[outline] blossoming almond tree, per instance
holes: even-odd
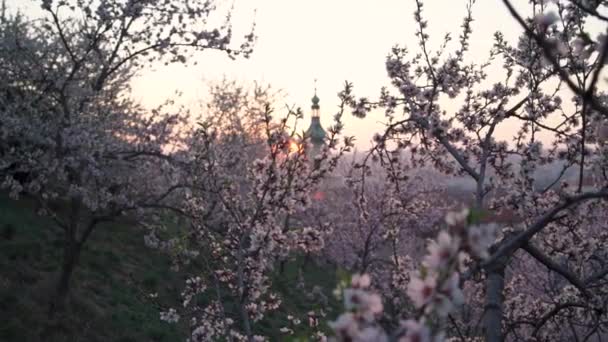
[[[472,280],[479,271],[485,280],[485,299],[482,328],[486,341],[502,341],[506,337],[517,339],[522,337],[503,325],[505,281],[526,273],[534,262],[549,270],[551,277],[563,278],[575,288],[581,305],[575,307],[591,320],[569,332],[562,329],[546,336],[538,333],[548,320],[563,320],[573,313],[568,305],[551,305],[533,315],[532,328],[517,331],[535,337],[572,339],[602,330],[605,303],[599,299],[604,291],[598,282],[605,274],[601,265],[605,260],[595,247],[584,259],[585,266],[578,272],[552,258],[567,251],[557,251],[547,243],[563,224],[573,234],[594,240],[597,247],[607,243],[593,224],[585,224],[576,218],[575,210],[586,208],[597,210],[597,216],[605,210],[602,205],[587,201],[608,197],[606,178],[601,174],[605,164],[603,126],[605,121],[604,96],[596,87],[605,59],[603,36],[594,41],[587,30],[586,19],[592,16],[601,19],[602,2],[552,1],[530,1],[536,18],[523,20],[506,0],[508,9],[525,28],[525,33],[513,46],[498,32],[487,62],[479,64],[465,62],[472,25],[473,0],[469,3],[456,49],[450,54],[447,49],[452,38],[448,34],[439,50],[431,51],[422,1],[416,1],[415,19],[418,26],[416,34],[420,51],[410,57],[409,49],[396,47],[387,59],[387,70],[396,94],[384,88],[378,102],[350,99],[354,115],[365,116],[373,108],[384,108],[388,123],[387,129],[377,136],[373,154],[388,166],[390,155],[408,152],[414,165],[430,165],[447,174],[466,175],[477,185],[470,199],[475,210],[491,210],[498,216],[506,212],[513,213],[504,223],[502,238],[490,249],[488,258],[478,260],[461,280]],[[537,189],[533,175],[538,166],[551,163],[562,159],[564,167],[546,188]],[[520,123],[512,144],[497,139],[496,134],[508,120]],[[553,186],[565,180],[566,170],[577,168],[577,179],[572,187]],[[552,136],[552,145],[545,149],[539,139],[541,133]],[[461,101],[460,109],[453,113],[446,109],[454,101]],[[504,74],[487,74],[497,64],[501,66]],[[425,281],[434,282],[432,278],[423,277],[424,281],[415,283],[423,289]],[[485,241],[483,230],[471,236]],[[478,329],[468,329],[472,337],[480,335]],[[450,244],[444,235],[437,244]],[[572,102],[564,103],[563,96],[571,96]],[[555,7],[555,13],[548,12],[550,6]],[[565,291],[570,291],[568,286],[560,286]],[[593,182],[586,181],[592,174]]]
[[[340,142],[341,114],[336,115],[334,126],[330,127],[326,144],[319,155],[312,160],[307,153],[307,140],[297,136],[297,121],[302,115],[292,110],[283,118],[275,119],[269,101],[263,90],[255,89],[253,95],[228,85],[228,89],[214,94],[208,116],[204,117],[199,128],[188,141],[188,150],[193,156],[192,169],[186,174],[191,190],[185,200],[185,209],[191,218],[187,237],[189,248],[199,251],[197,265],[182,294],[183,301],[181,310],[171,309],[161,315],[166,320],[175,321],[181,317],[190,317],[192,341],[208,341],[222,339],[233,341],[254,341],[267,339],[260,330],[259,323],[265,316],[281,311],[281,296],[272,287],[273,270],[284,260],[298,253],[316,253],[323,247],[326,230],[313,226],[306,226],[298,217],[310,203],[310,195],[319,183],[335,166],[339,158],[352,147],[352,139],[347,138]],[[294,323],[305,319],[285,314]],[[288,327],[283,327],[281,332],[287,334],[294,332]],[[234,130],[230,127],[247,127],[245,131]],[[314,323],[316,318],[309,313],[308,321]],[[299,141],[297,150],[293,148],[294,141]]]
[[[231,56],[249,53],[253,36],[248,34],[242,46],[232,47],[229,21],[216,29],[207,23],[213,15],[215,4],[211,1],[155,1],[121,0],[85,1],[77,0],[44,0],[40,2],[44,14],[42,18],[30,20],[21,15],[10,16],[4,12],[0,21],[0,146],[2,187],[10,190],[13,195],[24,193],[37,199],[42,211],[50,216],[64,232],[62,269],[57,287],[56,304],[62,303],[68,291],[72,273],[85,243],[93,231],[100,225],[130,211],[141,214],[141,208],[163,206],[162,202],[176,189],[173,161],[166,155],[167,149],[176,144],[177,135],[176,128],[184,123],[183,111],[173,108],[171,100],[150,113],[129,98],[129,82],[138,71],[155,61],[186,62],[190,53],[207,49],[223,50]]]

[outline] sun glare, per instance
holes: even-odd
[[[301,144],[299,144],[295,141],[291,140],[289,144],[289,154],[298,153],[301,149]]]

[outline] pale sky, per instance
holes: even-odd
[[[143,75],[134,85],[136,94],[145,102],[156,101],[171,95],[176,88],[184,91],[184,101],[195,101],[204,95],[204,80],[219,80],[223,75],[236,80],[269,82],[275,88],[283,89],[288,95],[286,102],[300,106],[310,115],[310,100],[313,95],[314,79],[318,79],[317,85],[321,108],[321,120],[325,127],[329,125],[339,103],[337,96],[345,80],[353,81],[356,95],[374,98],[378,96],[381,86],[390,84],[385,69],[385,58],[394,44],[404,44],[413,49],[417,47],[413,16],[415,1],[409,0],[235,0],[235,25],[237,31],[247,32],[256,7],[255,21],[258,39],[253,55],[248,59],[230,60],[219,53],[206,53],[199,57],[199,65],[194,67],[170,66]],[[500,0],[477,0],[474,9],[474,32],[471,43],[471,55],[486,57],[495,31],[499,29],[509,38],[515,38],[521,30],[508,14]],[[465,12],[467,0],[425,0],[425,11],[429,24],[429,31],[438,43],[447,32],[452,32],[455,44]],[[381,129],[382,112],[361,120],[348,115],[344,119],[347,134],[357,136],[357,147],[366,149],[373,133]],[[523,4],[527,0],[515,0]]]
[[[147,105],[153,106],[172,96],[178,90],[183,92],[182,103],[193,106],[205,95],[205,82],[219,80],[224,76],[245,82],[262,81],[285,91],[287,104],[300,106],[310,115],[310,99],[313,94],[315,77],[320,98],[322,124],[327,127],[337,109],[338,101],[337,95],[346,79],[354,83],[356,95],[376,98],[382,85],[389,85],[384,65],[385,58],[394,44],[404,45],[416,50],[415,25],[413,18],[415,1],[409,0],[234,0],[234,14],[235,38],[247,32],[255,19],[258,40],[253,55],[248,59],[231,60],[221,53],[211,51],[197,55],[198,65],[185,67],[181,65],[161,66],[145,71],[133,84],[135,96]],[[514,40],[522,30],[509,15],[501,0],[477,0],[474,9],[473,33],[469,55],[481,60],[487,56],[495,31],[501,30],[507,39]],[[435,48],[446,33],[451,31],[454,45],[461,31],[460,26],[466,11],[467,0],[426,0],[424,14],[429,23],[428,31],[433,39],[431,48]],[[356,136],[358,148],[366,148],[373,133],[381,129],[382,112],[361,120],[348,115],[344,120],[347,134]],[[26,9],[37,2],[30,0],[8,0],[8,4]],[[523,10],[527,0],[513,0]],[[508,138],[514,133],[506,131],[500,132],[501,137]],[[230,4],[233,0],[217,0]]]

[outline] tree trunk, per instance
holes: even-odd
[[[484,314],[485,342],[503,342],[502,329],[503,303],[504,275],[505,268],[504,263],[497,261],[497,264],[489,266],[486,270],[487,274],[486,287],[486,296]]]
[[[306,253],[304,257],[303,263],[302,265],[302,269],[305,270],[306,270],[311,260],[311,258],[310,253]]]
[[[240,303],[240,313],[245,333],[247,335],[248,341],[252,342],[253,340],[253,335],[251,327],[248,313],[244,303]]]
[[[244,243],[245,239],[241,239],[239,243],[239,247],[237,255],[238,263],[237,280],[238,284],[239,296],[239,311],[242,321],[243,327],[247,336],[248,341],[251,342],[253,341],[253,336],[250,323],[249,316],[246,308],[247,296],[247,290],[244,283],[244,256],[243,258],[244,250]]]
[[[82,245],[78,243],[71,237],[67,237],[68,241],[65,242],[63,258],[61,269],[55,291],[54,297],[51,301],[51,304],[49,310],[49,316],[52,316],[56,313],[62,311],[64,308],[66,299],[69,292],[72,275],[78,261]]]

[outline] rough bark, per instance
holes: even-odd
[[[505,267],[503,260],[500,260],[486,268],[487,277],[486,284],[486,296],[484,308],[484,326],[485,342],[503,342],[502,328],[503,306],[504,275]]]

